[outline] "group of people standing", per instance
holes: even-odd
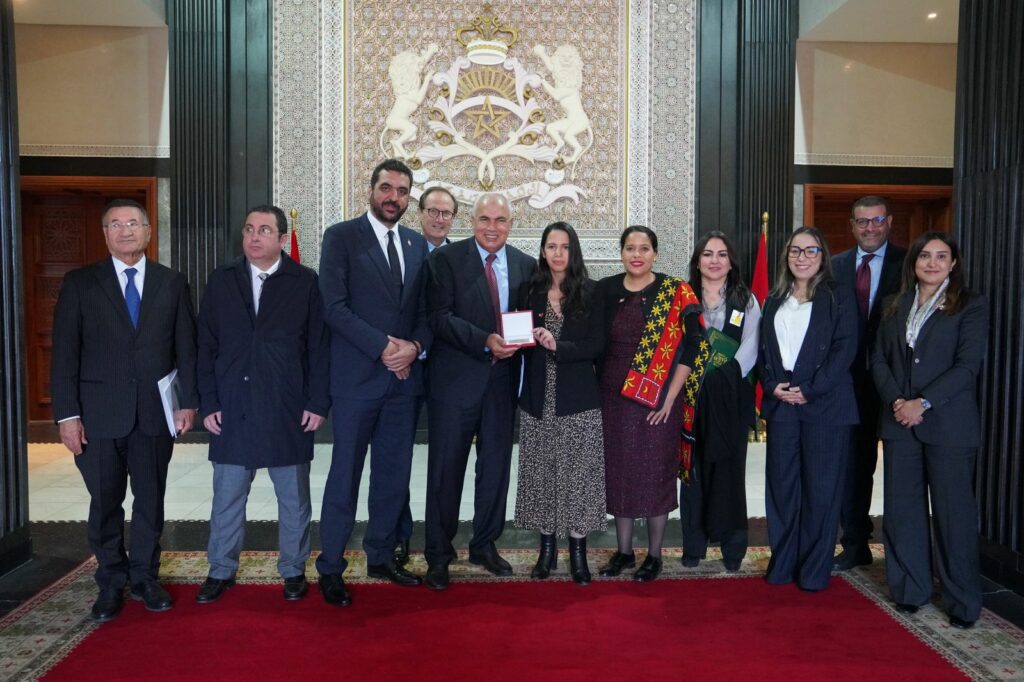
[[[288,223],[278,207],[254,206],[242,227],[242,256],[211,274],[199,308],[198,342],[184,277],[144,258],[150,232],[145,209],[131,201],[113,202],[103,215],[103,229],[112,259],[67,274],[55,312],[52,385],[55,417],[90,491],[89,540],[99,563],[93,619],[101,623],[119,615],[126,585],[152,612],[170,609],[173,601],[157,581],[166,476],[173,440],[164,419],[156,382],[176,368],[180,403],[174,431],[187,432],[198,410],[209,433],[214,493],[209,538],[209,575],[195,599],[212,604],[233,586],[244,538],[246,501],[256,470],[267,468],[278,499],[280,558],[285,600],[302,600],[308,590],[304,567],[311,554],[309,473],[314,433],[333,408],[334,448],[322,503],[318,586],[327,603],[347,607],[353,599],[343,578],[366,454],[370,452],[369,519],[363,539],[368,575],[400,585],[447,589],[470,447],[477,445],[470,561],[499,576],[513,573],[495,546],[504,528],[517,404],[522,417],[514,523],[539,532],[540,550],[531,577],[545,579],[557,565],[559,538],[567,539],[570,576],[579,585],[591,582],[586,537],[613,515],[618,547],[598,573],[654,581],[662,570],[662,544],[669,513],[680,506],[686,567],[700,564],[710,542],[720,542],[726,570],[737,571],[747,550],[746,439],[755,419],[754,378],[761,378],[768,431],[766,504],[772,556],[766,579],[811,590],[826,588],[831,571],[871,562],[868,507],[879,433],[885,442],[886,557],[893,598],[908,613],[930,599],[931,584],[927,494],[931,492],[943,593],[954,625],[970,626],[979,612],[976,516],[970,482],[979,429],[974,385],[986,346],[986,303],[966,290],[956,244],[945,233],[922,234],[906,257],[886,239],[893,219],[884,200],[870,196],[854,204],[852,226],[859,248],[832,259],[820,231],[805,227],[792,232],[779,259],[777,280],[762,310],[740,273],[734,246],[723,232],[708,232],[695,244],[688,282],[656,271],[659,238],[646,226],[630,226],[620,236],[623,272],[596,282],[589,277],[576,231],[565,221],[546,226],[537,260],[507,243],[513,223],[509,201],[501,194],[482,194],[471,210],[472,237],[451,243],[447,237],[459,205],[447,189],[432,187],[419,197],[420,233],[399,223],[411,199],[412,173],[401,161],[387,160],[371,173],[367,213],[325,230],[318,275],[283,254]],[[415,429],[425,404],[429,430],[424,577],[407,570],[412,522],[409,485]],[[503,336],[503,314],[531,310],[533,345],[510,345]],[[134,491],[131,556],[124,551],[122,506],[129,474]],[[648,550],[641,563],[632,548],[635,519],[646,519]],[[832,557],[840,522],[844,551]]]

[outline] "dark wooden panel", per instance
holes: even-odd
[[[980,397],[984,429],[983,443],[979,453],[976,487],[980,508],[982,534],[989,542],[986,547],[1001,547],[1015,554],[1018,572],[1024,547],[1024,368],[1024,296],[1020,295],[1024,272],[1024,53],[1020,38],[1024,33],[1024,4],[1016,0],[961,0],[959,27],[955,163],[954,174],[954,231],[962,246],[966,270],[971,286],[989,296],[991,317],[989,353],[982,377]]]

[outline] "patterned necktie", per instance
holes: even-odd
[[[267,278],[269,277],[269,273],[261,273],[257,276],[260,281],[260,285],[259,294],[256,299],[255,304],[255,311],[258,313],[259,306],[260,302]]]
[[[871,279],[871,272],[869,263],[875,256],[875,254],[866,254],[862,257],[862,261],[856,272],[855,293],[861,319],[866,320],[869,314]]]
[[[138,290],[134,282],[134,278],[138,271],[134,268],[128,268],[124,271],[127,278],[127,282],[124,294],[127,308],[133,327],[137,329],[140,308],[141,298]]]
[[[501,311],[499,290],[495,271],[493,267],[493,263],[497,258],[495,254],[488,254],[486,261],[485,271],[495,317],[496,329],[501,330]]]
[[[401,296],[403,286],[401,265],[394,239],[394,229],[388,229],[388,239],[387,252],[393,283],[399,296]]]

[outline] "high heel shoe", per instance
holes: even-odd
[[[653,557],[648,555],[639,569],[633,574],[633,579],[639,582],[647,582],[655,580],[659,576],[662,569],[662,559],[659,557]]]
[[[536,563],[531,572],[531,578],[538,579],[545,579],[549,577],[551,571],[557,567],[557,544],[555,534],[540,534],[540,552]]]
[[[587,552],[586,537],[580,538],[569,537],[569,545],[570,572],[573,580],[580,585],[589,585],[592,579],[587,562]]]

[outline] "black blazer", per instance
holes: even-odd
[[[763,389],[762,418],[771,421],[811,421],[836,425],[851,425],[859,423],[859,413],[854,393],[850,365],[856,353],[857,341],[857,310],[852,288],[837,283],[832,287],[821,284],[813,300],[809,325],[790,378],[783,367],[774,321],[782,301],[777,295],[766,298],[760,331],[759,374]],[[807,401],[806,405],[791,405],[778,400],[773,393],[778,384],[787,382],[792,386],[800,388]]]
[[[423,391],[422,365],[417,361],[412,363],[409,379],[400,380],[384,366],[379,357],[388,344],[387,335],[419,342],[424,350],[429,350],[432,336],[427,325],[424,290],[427,279],[426,261],[428,252],[425,239],[417,232],[402,225],[396,227],[404,262],[404,283],[400,298],[393,287],[388,263],[367,215],[331,226],[324,232],[319,273],[319,281],[325,309],[325,320],[330,330],[330,388],[332,396],[372,399],[382,398],[393,385],[400,394],[421,395]]]
[[[329,341],[316,273],[283,255],[280,266],[264,283],[258,313],[254,314],[253,290],[249,264],[243,256],[213,272],[207,282],[198,318],[199,359],[198,376],[202,415],[222,412],[222,435],[210,435],[209,459],[214,462],[239,465],[251,469],[308,463],[313,457],[313,432],[305,432],[300,424],[303,410],[326,418],[329,407]]]
[[[879,284],[867,319],[859,328],[859,337],[857,354],[851,368],[856,383],[859,389],[864,387],[873,388],[869,368],[871,351],[876,337],[886,299],[899,292],[903,265],[907,251],[888,241],[883,262]],[[857,247],[835,255],[832,260],[832,268],[837,281],[855,291],[857,263]],[[859,312],[854,298],[854,311],[859,321]]]
[[[555,352],[557,390],[555,398],[555,412],[558,417],[600,408],[600,396],[595,364],[605,347],[604,308],[594,297],[596,283],[588,279],[585,291],[589,306],[587,314],[581,317],[564,317],[561,333]],[[524,383],[519,402],[521,408],[536,418],[542,418],[546,384],[546,360],[552,354],[538,344],[523,351],[525,366]],[[519,308],[533,310],[535,326],[546,326],[547,292],[536,292],[531,298],[529,281],[520,288]]]
[[[972,294],[963,309],[954,315],[946,315],[940,310],[933,313],[921,330],[912,352],[906,344],[905,329],[914,294],[912,290],[901,296],[898,313],[884,320],[879,330],[872,357],[872,372],[883,406],[880,418],[880,438],[902,440],[916,439],[924,443],[960,447],[977,447],[980,443],[980,420],[976,391],[977,381],[988,346],[989,314],[987,300],[982,295]],[[908,429],[896,422],[890,406],[899,397],[910,399],[923,397],[932,403],[932,409],[925,411],[922,424]]]
[[[177,367],[180,386],[180,407],[198,408],[199,400],[196,388],[196,330],[188,284],[183,275],[151,260],[146,262],[138,327],[133,329],[112,259],[108,259],[68,272],[65,276],[54,312],[51,389],[54,418],[58,421],[75,416],[81,417],[87,438],[120,438],[128,435],[137,424],[141,432],[149,436],[170,435],[156,383]]]
[[[428,320],[435,340],[428,356],[430,379],[429,396],[457,405],[472,406],[479,404],[489,381],[492,355],[485,351],[487,337],[497,331],[490,294],[482,261],[474,238],[470,237],[436,249],[430,256],[430,279],[427,289]],[[515,309],[517,293],[524,282],[528,281],[536,265],[536,260],[506,243],[509,289],[509,308]],[[514,381],[509,390],[514,392],[518,389],[520,353],[512,358]]]

